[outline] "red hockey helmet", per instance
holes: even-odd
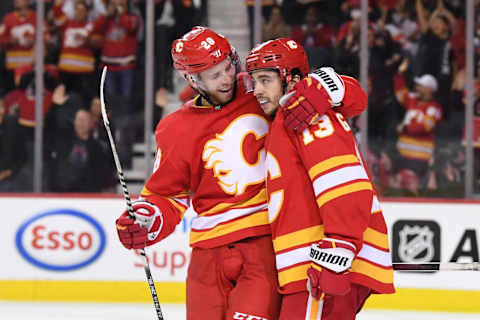
[[[219,63],[232,54],[232,48],[226,38],[205,27],[197,26],[180,38],[174,41],[172,45],[172,55],[174,66],[178,71],[190,74],[197,74]]]
[[[292,39],[284,38],[281,38],[265,42],[252,49],[246,59],[246,71],[250,73],[260,69],[275,69],[279,71],[282,80],[291,75],[292,69],[299,69],[303,77],[306,76],[309,71],[309,65],[307,56],[302,46]]]

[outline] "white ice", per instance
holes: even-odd
[[[0,301],[0,320],[29,320],[33,319],[38,320],[105,320],[109,319],[116,320],[157,320],[152,304],[135,304],[127,303],[123,304],[115,303],[110,304],[74,303],[62,303],[10,302]],[[480,320],[480,314],[464,314],[442,313],[416,312],[382,311],[374,310],[364,310],[358,315],[357,320],[469,320]],[[165,320],[180,320],[185,319],[185,304],[163,304],[161,305]]]

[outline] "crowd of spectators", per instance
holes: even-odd
[[[101,117],[98,90],[100,71],[104,66],[109,66],[105,86],[106,98],[123,168],[130,169],[133,143],[143,137],[144,69],[146,0],[45,0],[44,67],[43,118],[43,164],[42,190],[49,192],[93,192],[114,191],[116,177],[113,159]],[[33,192],[33,146],[35,126],[35,38],[37,30],[35,0],[7,0],[0,3],[0,192]],[[169,50],[172,41],[188,31],[193,25],[206,23],[206,1],[197,2],[197,6],[190,0],[155,0],[155,47],[156,65],[154,123],[159,121],[169,93],[173,91],[172,66]]]
[[[368,162],[378,190],[384,195],[462,197],[464,188],[465,162],[465,62],[466,58],[465,11],[466,2],[459,0],[370,0],[368,4],[368,37],[369,59],[368,94],[369,98],[368,129]],[[263,41],[280,37],[291,37],[303,45],[306,49],[312,69],[324,65],[332,65],[340,73],[358,78],[360,66],[360,32],[361,0],[326,1],[318,0],[263,1]],[[476,11],[475,44],[477,68],[475,72],[474,163],[474,181],[476,192],[480,191],[480,90],[480,26],[480,11]]]
[[[382,195],[463,197],[465,166],[465,85],[466,81],[465,0],[370,0],[368,10],[369,77],[367,90],[369,98],[367,159],[378,190]],[[131,144],[143,136],[144,38],[145,0],[46,0],[44,117],[44,158],[46,165],[44,191],[108,191],[115,185],[114,168],[99,111],[98,87],[99,71],[104,64],[109,67],[106,89],[116,139],[122,163],[128,169],[131,164]],[[0,110],[0,191],[32,191],[28,177],[32,175],[35,82],[33,68],[33,51],[36,23],[35,11],[30,0],[1,1],[0,12],[3,16],[0,32],[1,63],[0,92],[3,101]],[[360,0],[262,0],[262,41],[290,36],[306,48],[312,68],[327,65],[333,66],[340,73],[359,78],[360,60]],[[207,1],[177,0],[155,0],[155,121],[160,119],[168,92],[173,92],[172,63],[169,49],[172,41],[197,24],[208,25]],[[480,58],[476,59],[474,136],[475,178],[476,192],[480,191]],[[253,46],[253,0],[245,0],[251,36],[250,41]],[[475,19],[475,51],[480,56],[480,19]],[[187,99],[194,93],[187,88],[181,93],[181,99]]]

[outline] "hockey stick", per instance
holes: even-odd
[[[410,271],[414,272],[423,271],[480,271],[480,262],[464,263],[456,263],[452,262],[448,263],[443,263],[433,262],[431,263],[421,263],[417,264],[413,263],[393,263],[392,266],[395,271]]]
[[[125,200],[126,201],[127,209],[132,219],[135,219],[134,213],[131,201],[125,180],[123,172],[114,141],[109,124],[109,120],[107,115],[105,102],[104,95],[104,84],[107,71],[107,67],[105,66],[102,71],[100,86],[100,91],[101,109],[103,120],[109,139],[110,144],[112,151],[117,171],[119,181],[122,187]],[[158,320],[164,320],[154,283],[153,277],[152,277],[147,257],[144,249],[140,249],[140,254],[144,260],[144,268],[147,280],[150,290],[157,316]]]

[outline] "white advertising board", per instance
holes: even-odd
[[[16,300],[121,301],[136,301],[151,302],[145,282],[142,258],[133,252],[123,248],[117,238],[115,227],[115,220],[125,208],[124,200],[120,197],[28,196],[4,196],[0,197],[3,218],[0,235],[2,266],[0,270],[0,299]],[[412,261],[420,263],[429,261],[456,262],[479,261],[480,202],[424,201],[409,202],[388,200],[381,203],[389,230],[393,262]],[[480,283],[478,272],[459,271],[418,273],[394,272],[397,294],[376,296],[367,303],[366,308],[374,308],[453,311],[458,312],[480,312],[480,307],[476,302],[480,297]],[[189,211],[184,219],[167,239],[147,249],[151,270],[159,292],[161,301],[183,302],[185,298],[185,277],[191,250],[188,245],[188,234],[193,216]]]
[[[478,261],[479,255],[480,218],[480,203],[424,202],[397,202],[383,201],[382,207],[387,223],[389,231],[390,246],[394,262],[414,262],[418,263],[434,261],[449,262],[467,262]],[[459,289],[466,290],[480,290],[480,280],[478,272],[460,271],[441,271],[443,272],[419,273],[395,272],[395,283],[397,287],[422,288]],[[479,279],[478,281],[472,281],[472,279]]]
[[[0,204],[4,217],[0,237],[3,259],[0,271],[0,279],[83,280],[112,280],[141,281],[145,278],[142,259],[132,251],[126,250],[118,241],[115,228],[115,220],[125,208],[123,198],[32,198],[16,197],[14,198],[0,198]],[[188,230],[189,218],[185,218],[170,237],[159,244],[147,249],[151,269],[156,281],[184,281],[190,253],[188,245]]]

